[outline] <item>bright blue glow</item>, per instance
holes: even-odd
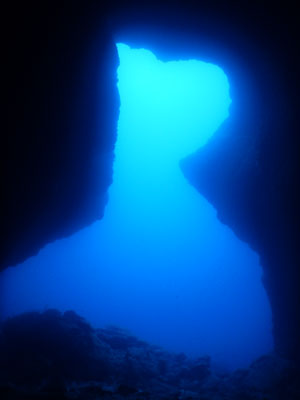
[[[214,65],[194,60],[184,61],[176,61],[164,63],[156,59],[153,53],[144,49],[133,50],[124,44],[118,44],[118,50],[121,61],[121,65],[118,72],[119,83],[118,85],[121,98],[121,113],[119,125],[119,130],[126,124],[134,124],[123,138],[122,145],[126,142],[128,150],[134,155],[143,153],[143,149],[147,146],[146,157],[151,159],[153,165],[153,157],[171,161],[174,167],[174,162],[194,151],[205,144],[222,122],[228,115],[228,109],[231,102],[229,95],[229,84],[226,76],[220,68]],[[142,132],[136,131],[133,126],[142,126]],[[124,153],[118,154],[119,158],[123,154],[128,155],[123,148]]]
[[[244,243],[237,239],[230,229],[219,222],[214,209],[185,179],[179,167],[179,160],[203,146],[228,115],[230,102],[228,78],[219,67],[196,60],[161,62],[150,51],[143,49],[134,50],[123,44],[117,44],[121,62],[118,72],[121,105],[117,141],[115,151],[114,182],[109,191],[110,198],[103,220],[69,238],[55,242],[17,268],[8,269],[3,275],[5,308],[6,316],[27,310],[54,307],[64,310],[73,309],[90,320],[96,326],[111,324],[123,326],[144,339],[172,350],[195,356],[210,354],[215,363],[230,369],[243,366],[272,347],[270,307],[261,282],[261,269],[257,255]]]

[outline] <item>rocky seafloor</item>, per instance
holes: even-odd
[[[275,354],[267,354],[258,359],[247,369],[239,369],[232,373],[218,372],[212,368],[209,357],[191,359],[182,354],[174,354],[140,340],[118,327],[109,327],[105,329],[95,329],[73,311],[62,313],[56,310],[48,310],[44,312],[29,312],[8,319],[2,323],[0,337],[0,399],[7,399],[126,399],[130,400],[155,399],[186,400],[190,399],[209,400],[233,399],[238,400],[295,400],[300,398],[299,370],[294,362],[286,360]]]

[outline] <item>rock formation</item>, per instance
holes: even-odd
[[[300,390],[297,372],[294,364],[273,354],[266,355],[253,363],[249,369],[239,370],[231,374],[212,370],[209,357],[190,359],[183,354],[172,354],[140,340],[117,327],[109,327],[105,329],[94,329],[83,319],[72,311],[68,311],[63,314],[55,310],[48,310],[43,313],[31,312],[9,319],[1,325],[0,336],[0,390],[1,398],[10,399],[132,399],[175,399],[190,400],[198,398],[216,400],[231,399],[236,400],[241,399],[256,400],[265,398],[295,400],[299,398]]]

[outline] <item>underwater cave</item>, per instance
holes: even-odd
[[[180,167],[181,160],[205,145],[226,118],[230,118],[230,89],[228,80],[221,68],[213,64],[192,59],[162,62],[150,50],[130,48],[127,44],[117,43],[120,62],[118,70],[118,87],[121,105],[118,126],[118,137],[115,147],[113,182],[109,190],[109,198],[102,220],[68,238],[50,244],[17,268],[10,268],[3,272],[4,317],[34,310],[42,311],[53,308],[63,311],[74,310],[98,328],[111,325],[121,326],[142,339],[171,351],[197,357],[209,355],[216,367],[229,370],[247,366],[259,356],[272,350],[271,313],[267,297],[261,281],[262,272],[257,254],[245,243],[238,239],[232,231],[218,220],[215,210],[186,179]]]
[[[297,12],[288,7],[248,2],[239,7],[233,2],[172,2],[154,1],[147,5],[139,2],[70,2],[62,0],[59,6],[53,1],[14,4],[8,7],[5,58],[8,64],[7,79],[8,129],[1,134],[2,198],[0,270],[0,397],[4,399],[129,399],[133,400],[198,399],[298,400],[300,396],[299,379],[300,342],[299,211],[299,69]]]

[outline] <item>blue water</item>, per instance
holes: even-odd
[[[161,62],[148,50],[131,48],[123,44],[118,44],[120,63],[118,74],[121,105],[115,156],[113,183],[109,190],[109,201],[102,220],[68,238],[49,244],[38,254],[17,267],[6,270],[2,276],[3,283],[4,311],[6,316],[34,309],[42,310],[55,307],[62,310],[73,309],[85,317],[96,327],[112,324],[121,326],[143,339],[173,351],[184,352],[192,356],[210,355],[215,365],[230,369],[246,366],[255,358],[272,348],[271,311],[261,280],[262,273],[258,256],[227,227],[218,221],[215,210],[185,179],[179,166],[179,161],[205,144],[224,120],[230,116],[230,87],[225,73],[217,66],[196,60]]]

